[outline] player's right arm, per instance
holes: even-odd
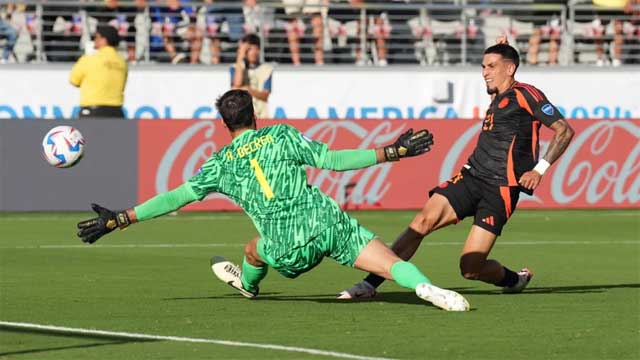
[[[96,204],[92,204],[92,209],[99,215],[94,218],[79,222],[77,226],[79,230],[77,234],[85,243],[92,244],[100,238],[118,228],[123,229],[134,223],[155,218],[177,210],[196,200],[201,200],[208,194],[217,190],[217,180],[219,173],[219,166],[213,157],[202,166],[197,174],[180,186],[170,191],[158,195],[135,207],[120,211],[113,211]]]
[[[421,130],[415,133],[410,129],[406,132],[400,135],[396,141],[392,144],[381,148],[371,149],[329,150],[327,144],[309,139],[293,127],[289,127],[289,129],[294,149],[298,154],[299,162],[318,168],[339,171],[354,170],[371,166],[388,161],[397,161],[404,157],[410,157],[419,155],[428,152],[433,144],[433,135],[427,130]]]
[[[120,211],[113,211],[96,204],[91,205],[93,210],[97,213],[97,217],[79,222],[77,226],[79,230],[77,234],[85,243],[92,244],[101,237],[109,233],[117,228],[123,229],[134,223],[151,219],[174,211],[194,201],[199,199],[188,182],[172,190],[158,195],[135,207]]]

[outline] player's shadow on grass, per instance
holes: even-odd
[[[359,302],[377,302],[422,305],[426,303],[410,291],[385,291],[384,287],[379,294],[374,298],[370,299],[363,299],[352,301],[337,299],[335,294],[286,295],[278,292],[262,293],[252,301],[280,301],[284,302],[299,301],[308,301],[320,303],[325,303],[348,304]],[[601,293],[610,289],[621,288],[640,288],[640,284],[636,283],[628,284],[614,284],[571,286],[533,287],[527,288],[522,295],[549,294],[590,293]],[[166,298],[165,300],[173,301],[178,300],[206,300],[244,299],[239,293],[230,292],[218,295],[198,297]],[[449,288],[464,295],[503,295],[500,288],[490,289],[476,289],[469,287]]]
[[[296,295],[286,294],[282,295],[278,292],[272,292],[270,293],[262,293],[250,301],[279,301],[283,302],[300,301],[308,301],[320,303],[334,303],[345,304],[352,303],[355,301],[350,301],[340,300],[336,298],[336,294],[320,294]],[[359,301],[367,301],[412,304],[417,304],[424,305],[424,301],[416,297],[415,293],[409,291],[404,292],[387,292],[381,293],[372,299],[356,300]],[[162,300],[169,301],[198,300],[216,300],[245,299],[241,294],[231,292],[212,296],[194,297],[166,298]]]
[[[321,294],[299,295],[278,295],[264,296],[260,295],[251,301],[310,301],[320,303],[350,304],[360,302],[373,302],[390,303],[416,305],[425,306],[425,301],[417,297],[415,293],[409,290],[403,291],[392,291],[386,292],[383,290],[373,298],[352,300],[345,300],[337,299],[335,294]],[[454,288],[450,289],[461,293],[465,290],[471,288]]]
[[[31,329],[21,328],[3,324],[0,327],[0,332],[6,332],[32,334],[68,338],[81,339],[104,340],[100,342],[96,342],[64,346],[36,348],[12,351],[4,351],[0,352],[0,357],[18,355],[59,351],[74,349],[88,348],[113,345],[120,345],[137,342],[152,342],[160,340],[146,339],[132,339],[121,336],[97,334],[64,333],[59,331],[43,329]]]
[[[235,298],[244,299],[244,297],[236,292],[231,293],[226,293],[221,295],[203,296],[181,297],[166,298],[160,299],[166,301],[173,301],[196,300],[219,299]],[[260,297],[272,295],[277,295],[281,292],[266,292],[264,293],[260,293]]]
[[[601,293],[611,289],[622,288],[640,288],[640,283],[630,283],[626,284],[613,284],[591,285],[563,286],[533,287],[529,287],[521,294],[523,295],[532,294],[530,295],[539,294],[557,294],[580,293]],[[488,295],[501,294],[501,289],[495,288],[497,289],[469,289],[459,290],[458,293],[469,295]]]

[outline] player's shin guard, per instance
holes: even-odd
[[[260,267],[248,263],[246,257],[243,260],[241,278],[243,288],[250,292],[257,294],[258,292],[258,286],[261,280],[266,276],[268,268],[266,264]]]
[[[415,290],[418,284],[423,283],[431,284],[431,282],[416,266],[409,262],[402,261],[398,261],[392,265],[391,270],[391,274],[393,278],[399,285],[410,289]]]

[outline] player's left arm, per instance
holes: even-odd
[[[97,217],[77,223],[78,231],[77,236],[81,238],[84,243],[92,244],[103,236],[111,232],[117,228],[123,229],[134,223],[151,219],[174,211],[194,201],[199,200],[199,197],[188,182],[172,190],[158,195],[135,207],[120,211],[113,211],[96,204],[91,205],[93,210],[97,213]]]
[[[405,157],[417,156],[428,152],[434,143],[433,136],[428,130],[424,129],[414,133],[412,128],[400,135],[394,143],[387,146],[374,149],[364,149],[330,150],[326,144],[309,139],[302,134],[294,130],[299,136],[292,136],[294,147],[299,155],[301,162],[317,168],[338,171],[354,170],[363,168],[389,161],[397,161]]]
[[[532,190],[536,188],[540,183],[544,174],[547,170],[565,151],[574,135],[574,131],[568,122],[562,116],[556,108],[547,101],[543,94],[543,100],[534,107],[533,115],[548,127],[554,131],[554,135],[549,145],[546,153],[532,170],[524,173],[519,180],[520,185],[527,189]]]

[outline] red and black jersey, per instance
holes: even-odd
[[[524,172],[532,170],[538,160],[539,146],[538,136],[541,123],[548,126],[563,117],[555,106],[550,103],[542,92],[533,86],[519,82],[515,82],[510,89],[501,94],[496,95],[489,107],[482,125],[482,130],[476,148],[468,160],[469,170],[471,174],[491,184],[499,186],[519,186],[518,181],[520,177]]]

